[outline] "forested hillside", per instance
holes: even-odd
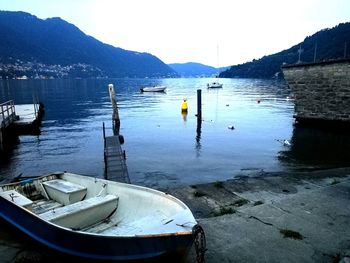
[[[0,11],[0,61],[3,74],[5,70],[12,71],[24,71],[23,74],[33,74],[43,67],[50,68],[57,74],[67,74],[68,78],[71,74],[76,77],[94,76],[123,77],[169,77],[178,75],[171,68],[156,57],[148,53],[142,53],[134,51],[130,51],[108,45],[103,43],[92,37],[85,34],[75,26],[59,18],[51,18],[44,20],[38,18],[30,14],[22,12],[18,12]]]
[[[311,62],[333,59],[337,59],[346,57],[350,57],[350,22],[346,23],[343,23],[331,29],[325,29],[318,32],[311,36],[306,37],[302,43],[299,43],[288,49],[275,54],[269,55],[253,61],[238,65],[234,65],[227,70],[220,73],[220,77],[227,78],[232,78],[236,77],[245,78],[270,78],[278,76],[281,76],[281,67],[283,63],[292,64],[300,62]],[[300,61],[299,60],[299,53],[300,55]]]

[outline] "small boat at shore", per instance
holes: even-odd
[[[208,83],[207,86],[207,88],[222,88],[223,86],[224,85],[218,82],[211,82],[213,83]]]
[[[183,202],[168,194],[149,188],[64,172],[66,173],[55,173],[35,178],[24,178],[19,182],[0,185],[0,217],[4,219],[31,237],[47,246],[64,253],[80,257],[98,260],[134,260],[151,258],[167,254],[180,254],[185,255],[191,247],[194,241],[193,231],[198,225],[191,211]]]
[[[152,87],[145,87],[140,89],[141,92],[165,92],[166,88],[166,86],[154,86]]]

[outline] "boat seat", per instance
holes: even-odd
[[[43,219],[64,227],[70,228],[74,230],[79,230],[84,228],[95,224],[105,219],[113,213],[117,209],[119,197],[109,194],[105,196],[98,196],[81,201],[65,206],[57,208],[39,215]]]
[[[58,209],[56,208],[64,206],[62,204],[57,202],[53,200],[36,200],[38,201],[34,201],[32,211],[36,214],[40,214],[44,213],[53,209]]]
[[[42,183],[47,194],[49,198],[58,202],[64,205],[68,205],[82,200],[85,196],[87,192],[87,188],[83,186],[67,181],[60,179],[55,179],[53,180],[47,181]]]
[[[17,205],[21,206],[27,209],[32,210],[32,206],[33,202],[29,199],[15,190],[7,190],[9,191],[0,192],[0,196],[1,196],[6,199],[13,202]]]

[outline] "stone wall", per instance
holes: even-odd
[[[311,122],[322,121],[335,121],[350,124],[350,59],[344,59],[342,60],[314,63],[290,65],[286,65],[282,67],[284,77],[294,94],[295,98],[295,117],[297,121]]]

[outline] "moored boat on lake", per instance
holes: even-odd
[[[213,83],[208,83],[207,86],[209,88],[222,88],[223,86],[224,85],[218,82],[211,82]]]
[[[154,86],[152,87],[145,87],[140,89],[141,92],[165,92],[166,88],[166,86]]]
[[[179,200],[168,194],[149,188],[91,177],[68,173],[56,173],[36,178],[26,179],[20,182],[0,185],[0,216],[31,237],[45,245],[64,253],[76,256],[100,260],[133,260],[151,258],[167,254],[186,254],[193,243],[194,239],[193,231],[198,225],[189,208]]]

